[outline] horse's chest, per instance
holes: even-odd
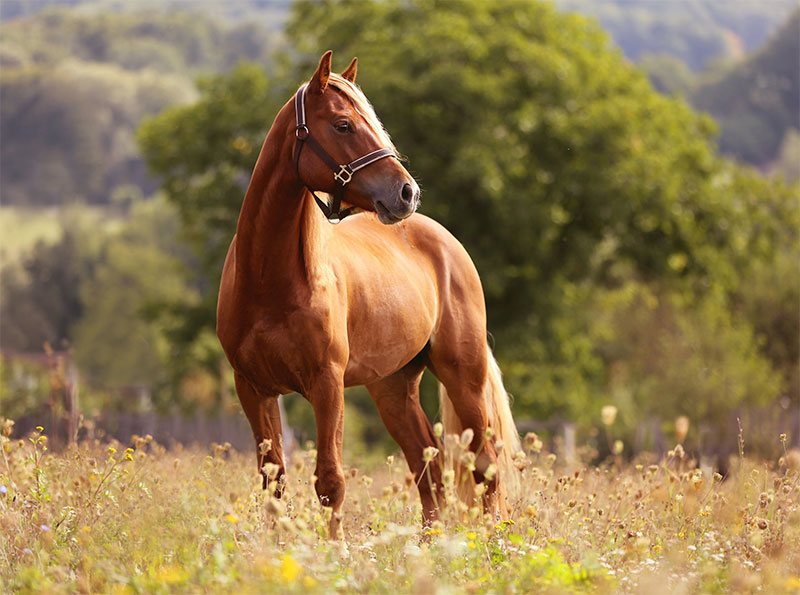
[[[313,378],[319,368],[336,359],[333,325],[327,311],[314,312],[292,312],[277,316],[265,316],[254,322],[249,333],[245,337],[236,355],[235,368],[253,381],[265,388],[281,393],[294,392],[303,392],[309,378]]]

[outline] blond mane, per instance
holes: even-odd
[[[383,147],[390,149],[399,157],[399,155],[389,135],[386,131],[376,114],[371,104],[362,91],[359,86],[351,82],[340,75],[332,72],[329,77],[329,84],[339,91],[349,99],[358,113],[362,116],[372,130],[379,138]]]

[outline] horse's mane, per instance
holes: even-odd
[[[364,118],[368,125],[379,138],[383,147],[391,149],[399,158],[399,155],[388,133],[387,133],[369,101],[361,90],[360,87],[346,79],[340,75],[332,72],[329,77],[329,85],[336,89],[348,98],[360,115]]]

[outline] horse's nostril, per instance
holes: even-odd
[[[403,185],[401,192],[402,199],[406,202],[410,202],[414,197],[414,190],[410,184],[407,183]]]

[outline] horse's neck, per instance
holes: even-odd
[[[293,164],[282,163],[280,147],[275,147],[269,135],[257,163],[244,202],[237,227],[236,262],[238,284],[250,291],[268,290],[272,292],[281,287],[304,285],[312,289],[333,279],[326,257],[327,242],[331,232],[330,226],[321,215],[310,194],[296,179]]]

